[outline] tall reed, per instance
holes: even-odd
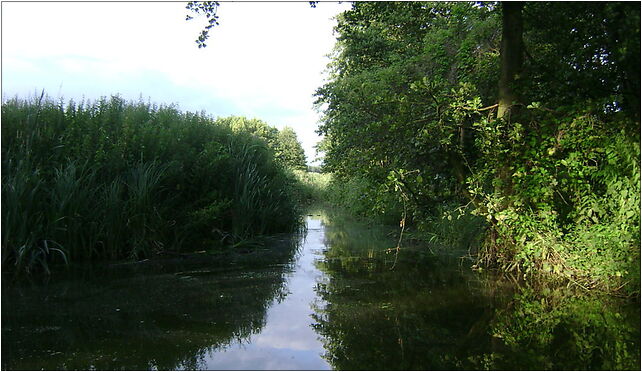
[[[44,96],[28,99],[15,98],[2,103],[2,266],[21,272],[40,270],[49,271],[52,263],[69,261],[132,258],[138,259],[172,251],[215,248],[266,234],[290,230],[298,220],[298,210],[291,194],[295,182],[277,161],[266,143],[246,133],[235,131],[202,114],[182,113],[172,106],[157,106],[143,102],[127,102],[117,96],[92,102],[57,103]]]

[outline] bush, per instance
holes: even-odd
[[[610,292],[629,285],[628,292],[639,292],[640,229],[640,151],[639,138],[627,135],[624,129],[629,123],[625,119],[622,123],[614,116],[602,118],[598,115],[583,111],[561,112],[535,115],[527,127],[511,122],[511,131],[501,143],[488,141],[488,137],[480,136],[479,141],[485,152],[483,165],[488,173],[480,172],[472,179],[473,191],[485,200],[477,210],[493,225],[483,256],[510,270],[518,270],[527,275],[551,274],[568,279],[586,288],[600,288]],[[500,176],[502,169],[510,169],[511,176],[508,182]],[[490,185],[489,179],[483,180],[484,174],[492,179],[494,190],[488,186],[483,191],[483,184]],[[480,130],[483,134],[486,128],[482,122]]]

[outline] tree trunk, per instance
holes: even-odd
[[[499,97],[497,118],[509,122],[515,111],[515,104],[519,102],[518,95],[515,90],[517,81],[522,70],[524,57],[523,34],[523,20],[522,16],[523,2],[502,2],[502,37],[500,49],[500,62]],[[511,174],[510,159],[505,159],[504,163],[498,166],[496,177],[498,181],[495,185],[495,196],[500,198],[501,202],[497,209],[503,210],[509,207],[509,197],[513,192],[513,185]],[[487,253],[487,259],[496,261],[498,253],[494,244],[498,233],[497,228],[499,222],[494,215],[491,219],[490,244],[490,249]]]
[[[523,22],[522,13],[523,3],[519,2],[502,2],[502,37],[500,49],[500,69],[499,92],[499,103],[497,115],[500,118],[508,119],[512,107],[518,100],[515,91],[515,82],[518,78],[522,70],[524,52],[522,35],[523,33]]]

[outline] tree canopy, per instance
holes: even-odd
[[[564,272],[568,278],[592,277],[587,285],[595,285],[595,273],[614,278],[633,271],[626,262],[639,259],[639,207],[639,203],[640,57],[640,4],[612,2],[602,3],[532,2],[518,3],[358,2],[338,17],[337,44],[332,58],[330,81],[316,91],[317,103],[325,116],[318,132],[324,135],[325,169],[345,178],[363,178],[376,190],[372,203],[373,211],[386,194],[394,194],[411,209],[411,220],[420,221],[447,207],[473,205],[474,213],[484,216],[489,225],[487,240],[480,256],[509,270]],[[604,242],[608,245],[591,263],[579,258]]]
[[[306,169],[306,158],[304,150],[297,138],[296,133],[291,127],[286,126],[278,132],[278,145],[276,155],[276,157],[289,166],[296,169]]]
[[[250,119],[239,116],[231,116],[224,118],[220,118],[216,121],[226,126],[236,132],[242,132],[250,134],[266,143],[273,152],[276,160],[285,166],[295,169],[306,169],[306,161],[304,149],[298,139],[296,133],[292,128],[287,126],[280,130],[259,119]]]

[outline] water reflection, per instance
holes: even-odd
[[[387,250],[397,244],[380,230],[343,222],[339,224],[328,221],[326,228],[326,259],[318,262],[317,267],[328,277],[317,285],[316,292],[326,305],[315,307],[315,329],[323,338],[325,357],[334,369],[350,370],[553,369],[640,369],[640,305],[601,297],[582,295],[569,289],[533,288],[488,275],[478,275],[461,266],[456,257],[433,257],[423,246],[401,250],[393,271],[394,256]]]
[[[640,370],[640,304],[627,304],[612,298],[591,296],[565,288],[540,288],[520,287],[509,303],[496,311],[490,327],[490,333],[501,340],[506,349],[502,352],[483,355],[483,363],[505,369],[513,366],[522,365],[530,368],[564,370],[574,369],[609,370]]]
[[[286,281],[287,295],[282,301],[271,306],[267,311],[265,327],[259,333],[253,334],[245,345],[234,345],[223,352],[212,355],[207,361],[208,369],[233,369],[252,370],[256,369],[277,370],[323,370],[330,369],[329,364],[321,357],[323,346],[311,325],[313,321],[310,306],[317,301],[314,290],[315,285],[320,279],[320,274],[313,263],[320,259],[323,252],[323,231],[318,220],[308,217],[306,238],[302,243],[300,252]]]
[[[307,219],[307,233],[275,241],[270,248],[220,259],[180,259],[80,270],[70,273],[68,278],[53,278],[49,284],[11,286],[3,279],[2,306],[2,369],[111,369],[307,370],[338,369],[342,370],[615,369],[640,370],[640,304],[586,295],[564,288],[534,288],[489,275],[475,274],[455,256],[434,256],[423,246],[404,248],[397,257],[388,249],[396,245],[396,232],[320,215]]]
[[[232,257],[225,260],[199,259],[171,260],[138,265],[126,265],[100,269],[87,269],[72,273],[70,278],[53,278],[49,285],[11,286],[3,279],[2,308],[2,369],[134,369],[207,369],[212,355],[231,347],[242,344],[265,327],[267,308],[286,297],[285,281],[291,272],[299,237],[274,243],[270,250]]]

